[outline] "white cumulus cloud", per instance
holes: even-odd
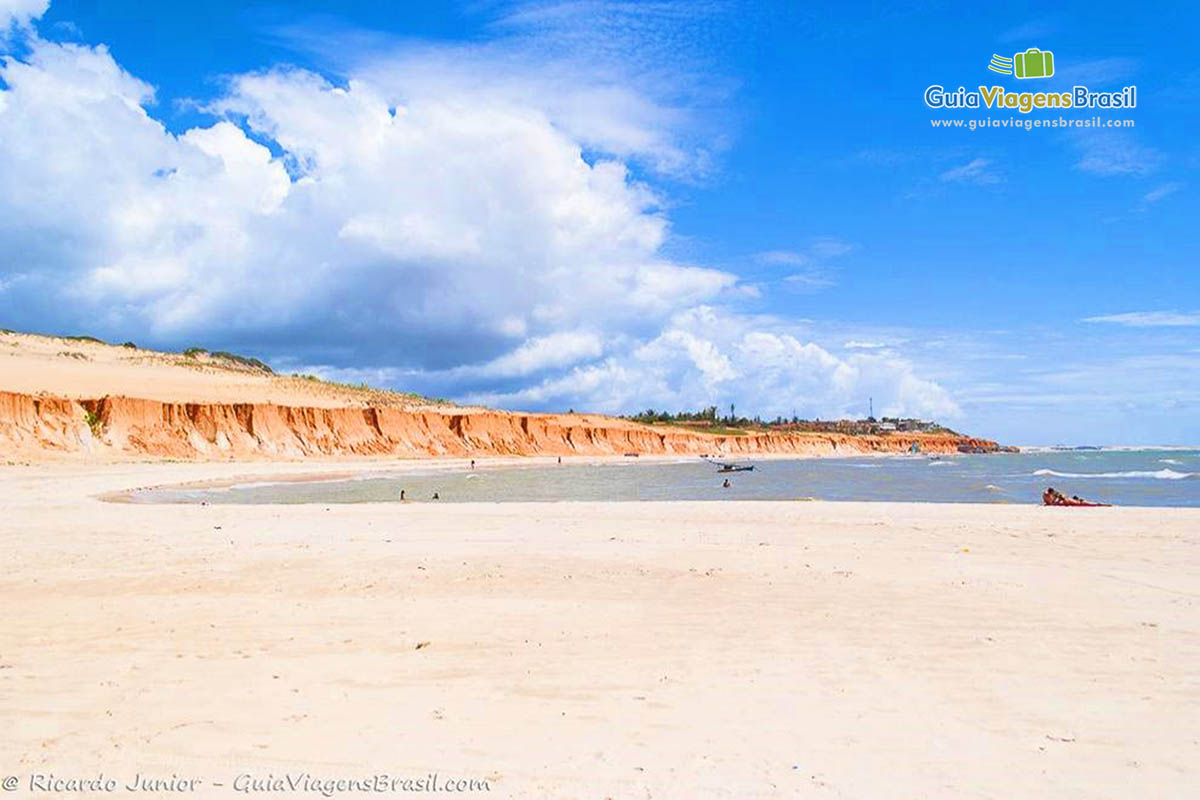
[[[13,26],[27,26],[31,21],[41,17],[49,7],[49,0],[0,0],[0,41],[3,41],[6,31]]]
[[[602,411],[619,411],[641,406],[678,410],[733,403],[747,411],[769,417],[798,415],[812,417],[861,416],[867,397],[873,397],[876,409],[885,414],[910,414],[950,420],[962,413],[953,399],[939,384],[920,378],[909,361],[890,353],[857,353],[842,359],[816,344],[800,341],[786,321],[762,317],[747,317],[703,305],[675,315],[660,335],[629,350],[509,392],[482,392],[471,396],[474,401],[515,406],[570,406]]]
[[[155,88],[122,68],[105,47],[52,42],[27,32],[23,51],[0,64],[0,292],[9,328],[75,330],[162,346],[202,345],[247,352],[281,365],[310,366],[332,375],[360,374],[419,391],[514,405],[627,411],[647,404],[683,408],[727,400],[750,412],[832,416],[857,410],[868,393],[882,411],[950,416],[958,410],[947,393],[890,352],[840,358],[803,339],[785,320],[747,316],[738,308],[757,292],[728,270],[667,257],[670,228],[661,191],[645,175],[703,173],[706,155],[689,143],[687,114],[631,82],[612,81],[612,72],[567,85],[529,60],[538,48],[478,49],[445,70],[452,49],[397,45],[337,82],[310,71],[282,67],[230,77],[222,93],[204,104],[211,122],[175,132],[154,116]],[[851,247],[825,238],[779,264],[794,267],[835,259]],[[29,20],[45,5],[9,3],[4,14]],[[572,63],[576,79],[588,66]]]

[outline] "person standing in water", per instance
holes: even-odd
[[[731,484],[730,480],[727,478],[723,481],[722,487],[725,488],[731,488]]]

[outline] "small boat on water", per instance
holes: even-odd
[[[752,471],[756,468],[753,464],[744,465],[726,462],[722,462],[714,461],[707,458],[703,458],[707,462],[718,466],[718,473],[726,473]]]

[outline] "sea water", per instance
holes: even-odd
[[[235,503],[338,503],[397,502],[402,489],[409,501],[431,501],[434,493],[444,502],[665,501],[787,500],[1037,503],[1046,486],[1099,502],[1138,506],[1200,506],[1200,450],[1164,449],[1039,449],[1007,454],[936,456],[901,456],[740,461],[756,465],[753,472],[718,473],[716,466],[694,457],[673,461],[627,459],[619,463],[546,465],[494,468],[481,466],[473,470],[423,469],[368,473],[348,479],[278,483],[251,483],[220,489],[157,489],[135,493],[136,502]]]

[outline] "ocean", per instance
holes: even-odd
[[[457,470],[411,468],[391,473],[375,471],[347,479],[298,482],[252,483],[217,489],[157,489],[134,493],[134,502],[215,503],[353,503],[397,501],[403,488],[409,501],[432,501],[435,491],[442,502],[666,501],[785,500],[953,502],[1039,504],[1041,492],[1048,486],[1098,502],[1134,506],[1200,506],[1200,449],[1035,449],[1012,454],[872,457],[742,461],[755,464],[755,471],[720,474],[715,466],[693,457],[672,462],[629,459],[618,463],[545,465]]]

